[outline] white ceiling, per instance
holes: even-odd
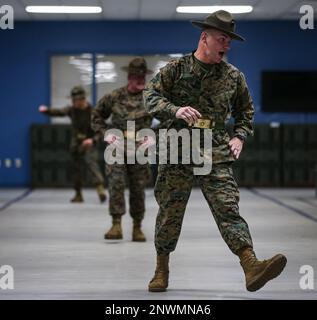
[[[236,15],[235,19],[260,20],[264,20],[276,19],[280,20],[289,19],[300,19],[299,9],[301,5],[306,4],[312,5],[317,13],[317,0],[304,1],[300,0],[242,0],[238,2],[237,0],[222,0],[218,1],[212,0],[31,0],[3,0],[5,4],[11,5],[14,9],[15,20],[187,20],[205,17],[205,14],[184,14],[176,13],[176,7],[180,5],[228,5],[232,4],[251,5],[255,8],[252,13]],[[24,12],[27,5],[95,5],[103,7],[103,12],[99,14],[75,14],[71,15],[67,14],[32,14]]]

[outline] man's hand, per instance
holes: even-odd
[[[189,106],[185,106],[178,109],[178,110],[176,113],[176,118],[185,120],[188,124],[192,124],[193,123],[201,117],[201,114],[195,109]]]
[[[93,139],[89,138],[84,140],[83,139],[82,146],[86,149],[88,149],[92,147],[93,145]]]
[[[48,109],[48,107],[44,105],[40,105],[39,108],[39,112],[42,112],[43,113],[47,111]]]
[[[238,159],[243,147],[243,143],[245,143],[240,139],[236,137],[233,137],[229,142],[230,151],[231,151],[235,159]]]
[[[142,146],[142,148],[149,148],[151,146],[156,144],[156,140],[151,136],[146,136],[141,140],[139,142],[139,146]]]
[[[105,141],[109,144],[111,144],[118,145],[120,141],[120,138],[117,136],[113,134],[107,134],[107,135],[104,140]]]

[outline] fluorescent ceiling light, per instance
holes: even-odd
[[[102,12],[102,8],[97,6],[26,6],[25,10],[30,13],[66,13],[71,14],[75,13],[84,14],[91,13],[89,14],[96,13],[100,13]]]
[[[236,5],[227,6],[223,5],[225,6],[178,6],[175,10],[179,13],[212,13],[219,10],[224,10],[234,14],[243,13],[248,13],[253,11],[253,7],[248,5],[244,6]]]

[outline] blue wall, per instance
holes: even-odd
[[[8,168],[0,167],[0,186],[24,186],[30,184],[30,151],[29,128],[32,123],[44,123],[49,120],[37,112],[38,105],[49,102],[49,56],[54,53],[78,53],[87,52],[121,54],[143,54],[181,52],[188,52],[194,49],[197,43],[199,31],[187,22],[138,22],[128,21],[105,22],[16,22],[14,30],[0,30],[0,88],[1,96],[0,119],[1,123],[0,150],[0,160],[22,158],[23,165],[20,170],[14,167]],[[317,122],[317,114],[306,114],[260,113],[260,75],[262,69],[317,69],[317,30],[302,31],[299,27],[297,22],[239,22],[238,27],[239,32],[247,38],[247,43],[233,43],[229,56],[230,61],[245,73],[254,101],[257,111],[255,118],[257,122],[268,122],[272,121],[305,123],[310,122]]]

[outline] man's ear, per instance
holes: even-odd
[[[202,31],[201,36],[201,41],[205,44],[207,44],[207,39],[206,41],[207,37],[207,33],[204,31]]]

